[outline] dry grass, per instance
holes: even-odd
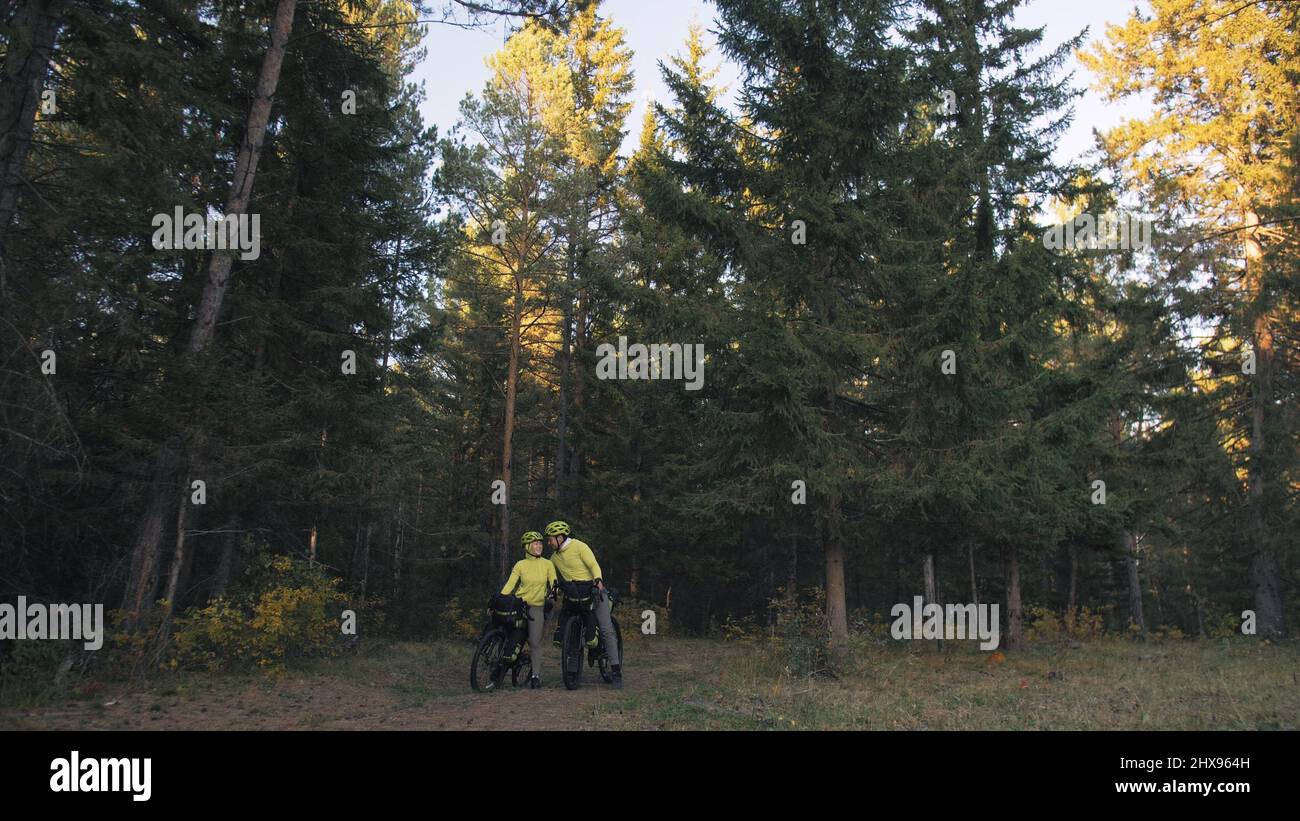
[[[547,685],[542,691],[510,690],[483,696],[468,691],[468,643],[374,643],[359,655],[317,663],[276,676],[191,674],[160,677],[140,687],[109,681],[48,704],[0,707],[0,729],[575,729],[596,726],[629,729],[1290,729],[1300,728],[1300,649],[1294,641],[1273,645],[1255,639],[1135,641],[1104,639],[1076,646],[1042,644],[1004,658],[951,642],[942,654],[930,643],[881,643],[859,639],[843,659],[838,677],[795,677],[783,670],[780,648],[758,640],[724,641],[627,635],[627,687],[620,692],[592,682],[572,693],[559,686],[552,653],[542,670]]]
[[[1143,642],[1108,638],[1080,645],[1050,644],[1009,655],[987,653],[951,643],[942,654],[930,643],[888,644],[861,643],[849,652],[838,677],[796,678],[783,673],[779,653],[764,652],[760,642],[739,642],[750,649],[733,653],[728,667],[708,693],[702,689],[684,698],[686,704],[707,704],[706,714],[731,716],[731,725],[829,729],[1025,730],[1030,729],[1295,729],[1300,726],[1300,652],[1293,641],[1280,645],[1249,639]],[[689,728],[689,716],[669,716],[668,727]]]

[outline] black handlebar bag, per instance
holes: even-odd
[[[560,588],[565,600],[565,609],[578,611],[594,609],[595,603],[596,589],[593,581],[561,581]]]
[[[596,634],[596,620],[594,612],[598,593],[594,581],[561,581],[559,587],[564,596],[564,611],[576,612],[582,616],[584,625],[584,641],[590,643]],[[557,625],[554,641],[557,646],[561,643],[561,633],[563,622]]]
[[[494,625],[507,628],[518,627],[520,622],[526,623],[528,616],[526,603],[517,596],[509,594],[495,594],[489,602],[489,613]]]
[[[565,581],[560,584],[561,590],[565,598],[564,609],[571,611],[576,611],[582,616],[584,625],[584,641],[590,644],[596,634],[597,623],[594,611],[599,593],[593,581]]]
[[[489,613],[494,625],[505,628],[508,632],[506,648],[506,657],[512,660],[518,657],[527,636],[527,623],[530,618],[527,607],[527,603],[517,596],[509,594],[497,594],[492,597],[489,604]]]

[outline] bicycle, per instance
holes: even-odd
[[[512,686],[518,687],[521,680],[528,682],[533,672],[531,655],[526,640],[526,625],[530,618],[526,603],[514,596],[496,595],[489,603],[489,620],[483,629],[470,665],[470,685],[475,692],[491,692],[501,685],[509,671]],[[514,659],[505,658],[506,648],[519,648]]]
[[[567,690],[575,690],[581,686],[583,656],[586,655],[587,667],[596,667],[605,683],[613,683],[612,664],[605,650],[604,637],[596,621],[594,611],[599,596],[609,595],[611,612],[618,599],[608,590],[604,592],[597,590],[592,582],[562,582],[560,588],[564,593],[564,600],[554,641],[561,647],[561,670],[563,682]],[[623,655],[621,627],[610,612],[620,661]],[[596,637],[596,647],[587,647],[583,637],[588,631]]]

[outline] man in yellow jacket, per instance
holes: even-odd
[[[545,600],[557,582],[556,569],[550,560],[541,557],[543,546],[541,533],[529,531],[522,535],[521,540],[526,556],[514,565],[510,576],[500,592],[506,595],[517,595],[527,603],[529,612],[528,634],[533,670],[528,686],[534,690],[542,685],[538,673],[541,668],[541,655],[542,639],[545,623]]]
[[[621,659],[618,652],[617,640],[612,621],[610,603],[604,587],[601,569],[590,547],[584,542],[570,538],[570,527],[564,521],[556,521],[547,525],[545,531],[548,542],[553,549],[551,560],[559,574],[566,581],[594,581],[599,592],[595,613],[604,642],[606,655],[611,662],[612,686],[618,689],[622,689]]]

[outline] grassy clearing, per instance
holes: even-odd
[[[306,664],[275,675],[179,673],[134,686],[124,682],[80,682],[77,691],[43,703],[0,704],[0,729],[209,729],[572,729],[600,726],[621,729],[1298,729],[1300,723],[1300,647],[1296,642],[1270,644],[1254,639],[1134,641],[1104,638],[1082,644],[1044,643],[1010,656],[980,652],[970,645],[950,642],[943,653],[931,643],[885,643],[859,638],[841,662],[838,677],[790,675],[781,646],[755,639],[729,641],[641,636],[627,636],[627,687],[617,692],[588,677],[585,687],[570,693],[559,685],[553,652],[542,663],[546,688],[479,695],[468,691],[467,670],[471,646],[467,643],[372,642],[356,655]]]
[[[942,654],[931,644],[857,646],[851,653],[839,678],[792,678],[782,672],[779,654],[739,653],[718,688],[717,700],[725,706],[779,726],[836,729],[976,729],[999,730],[1052,729],[1296,729],[1300,724],[1300,655],[1294,642],[1278,645],[1249,640],[1137,642],[1107,638],[1083,644],[1044,644],[1007,657],[952,643]]]

